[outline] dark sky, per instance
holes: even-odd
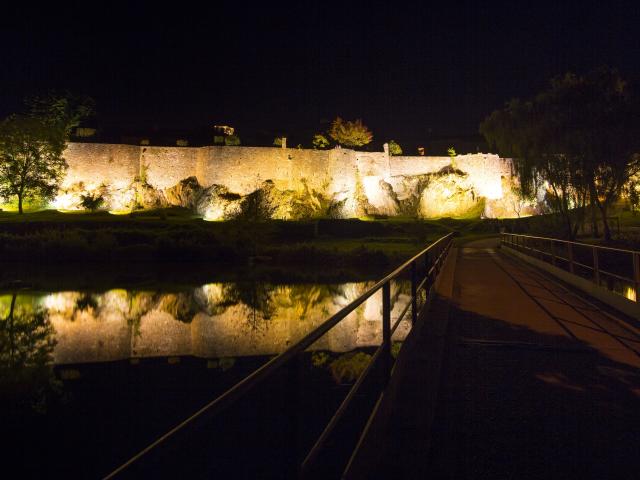
[[[242,2],[211,2],[209,8],[175,1],[164,7],[159,2],[144,6],[85,1],[80,3],[56,2],[47,9],[21,2],[24,6],[5,7],[0,15],[0,116],[20,109],[23,96],[48,89],[63,89],[90,95],[97,101],[98,125],[131,128],[198,128],[221,123],[237,126],[240,136],[261,133],[268,137],[280,133],[301,138],[336,116],[363,119],[379,141],[391,138],[413,144],[430,135],[474,135],[482,118],[512,97],[527,97],[543,89],[551,77],[570,70],[582,72],[603,64],[618,68],[624,76],[637,81],[640,71],[640,18],[638,2],[484,2],[440,2],[440,7],[423,2],[355,2],[301,1],[293,3],[260,2],[256,5]]]

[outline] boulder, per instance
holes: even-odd
[[[193,176],[184,179],[174,186],[164,190],[164,195],[169,205],[178,206],[195,209],[197,207],[198,201],[203,192],[203,189],[198,182],[197,178]]]
[[[132,188],[134,188],[136,192],[136,208],[151,209],[168,207],[168,203],[163,192],[154,188],[145,182],[137,181],[132,184]]]
[[[238,216],[241,210],[242,196],[238,194],[232,193],[224,186],[214,184],[203,191],[199,197],[196,206],[196,212],[201,215],[206,220],[226,220],[234,218]]]

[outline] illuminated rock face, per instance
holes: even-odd
[[[45,294],[31,293],[19,294],[17,304],[33,312],[42,309],[53,326],[55,346],[52,359],[57,364],[100,362],[142,357],[155,357],[188,355],[211,358],[273,355],[283,351],[364,292],[372,283],[349,283],[340,285],[261,285],[209,284],[187,291],[176,293],[163,293],[151,291],[129,291],[118,289],[100,293],[60,292]],[[311,349],[347,352],[360,347],[380,345],[382,339],[381,308],[381,294],[378,293],[321,338]],[[393,285],[392,292],[392,319],[396,318],[408,303],[407,285]],[[403,320],[394,334],[394,339],[403,341],[410,329],[409,320]],[[0,315],[6,316],[11,302],[11,296],[0,296]]]
[[[114,210],[179,205],[193,208],[207,219],[222,220],[238,214],[247,195],[260,189],[262,198],[268,200],[272,217],[287,219],[309,218],[327,216],[349,218],[367,215],[408,215],[426,217],[478,215],[507,217],[518,215],[510,200],[504,201],[509,195],[512,181],[510,161],[491,154],[458,155],[453,161],[448,157],[400,156],[391,157],[385,152],[359,152],[347,149],[317,150],[256,147],[163,147],[70,143],[65,153],[69,168],[60,193],[52,206],[62,209],[79,209],[81,195],[101,195],[105,200],[104,209]],[[452,172],[448,176],[442,173],[448,169]]]
[[[473,211],[480,201],[476,196],[474,186],[470,180],[469,175],[461,171],[453,169],[449,167],[445,167],[444,171],[440,174],[432,175],[427,186],[422,192],[420,198],[419,210],[420,216],[427,218],[440,217],[454,217],[463,216]]]

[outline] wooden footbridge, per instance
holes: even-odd
[[[637,427],[640,423],[640,329],[637,303],[640,280],[640,253],[551,239],[507,234],[454,247],[454,236],[449,233],[403,264],[312,332],[108,474],[108,478],[418,478],[631,478],[640,470]],[[372,352],[371,361],[354,383],[344,386],[308,382],[308,351],[313,344],[374,295],[382,295],[382,344]],[[391,286],[397,281],[410,281],[411,299],[392,319]],[[413,326],[396,359],[392,353],[392,336],[402,321],[410,319]],[[323,393],[341,388],[339,401]]]

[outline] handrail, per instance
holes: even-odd
[[[503,233],[500,235],[506,235],[525,238],[544,240],[553,240],[554,242],[570,244],[581,246],[590,247],[594,247],[599,249],[604,250],[616,251],[626,253],[640,253],[639,251],[637,251],[612,247],[596,245],[586,243],[567,240],[549,237],[544,237],[528,235],[517,234],[511,233]]]
[[[570,274],[576,275],[575,270],[576,266],[592,272],[592,280],[598,287],[602,287],[601,276],[607,277],[628,283],[633,289],[633,295],[629,294],[624,295],[627,299],[635,302],[640,300],[640,251],[602,246],[554,238],[507,233],[501,233],[501,244],[515,249],[519,249],[530,253],[534,252],[541,254],[545,261],[557,266],[557,261],[567,262]],[[599,251],[613,252],[631,256],[631,265],[634,277],[629,277],[603,269],[600,265]],[[592,265],[588,265],[574,258],[573,246],[585,247],[591,249]],[[564,244],[567,248],[567,257],[558,255],[554,247],[556,243]],[[538,241],[549,244],[550,248],[548,252],[532,246],[532,241],[536,241],[535,247],[539,245]],[[616,293],[613,289],[606,285],[607,289]]]
[[[415,273],[417,263],[424,255],[426,276],[417,289],[417,277],[412,274],[412,292],[417,292],[424,288],[430,287],[428,280],[439,272],[439,267],[452,245],[453,232],[438,239],[413,257],[402,264],[354,300],[286,350],[269,361],[157,439],[106,476],[105,480],[113,478],[124,471],[154,449],[197,420],[215,415],[245,395],[253,388],[312,345],[332,328],[381,289],[383,290],[383,343],[377,350],[387,349],[390,356],[390,342],[391,334],[389,298],[390,294],[390,282],[398,277],[410,266]],[[350,400],[362,383],[362,379],[372,368],[368,368],[355,383],[345,400]],[[436,259],[430,264],[428,254],[435,250],[440,250]],[[401,316],[393,327],[393,332],[408,309],[405,308]],[[413,295],[408,305],[414,305],[416,299]],[[341,405],[336,415],[347,409]],[[373,357],[377,358],[382,352],[376,351]],[[328,426],[333,425],[337,422],[332,419]],[[314,448],[304,462],[307,463]]]

